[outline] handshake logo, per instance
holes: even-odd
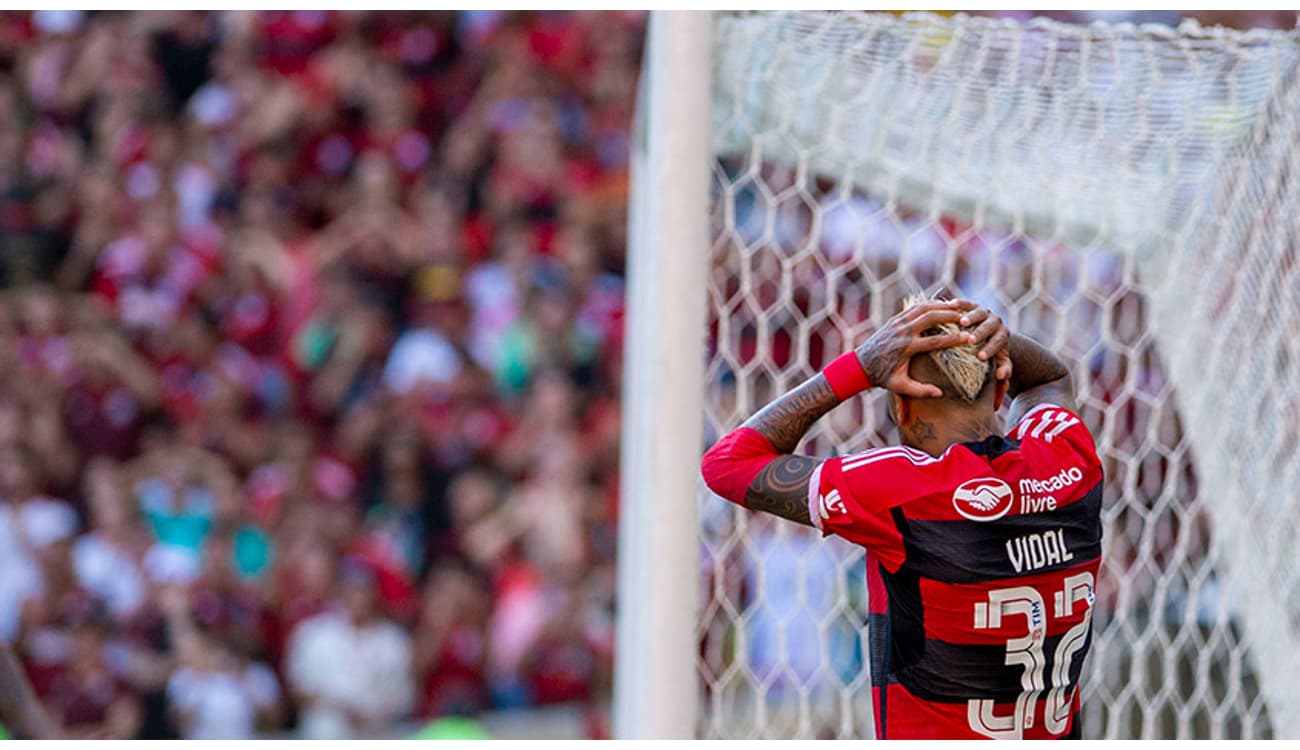
[[[1002,517],[1011,509],[1013,502],[1012,488],[1004,481],[998,478],[986,477],[970,480],[963,483],[954,491],[953,502],[955,510],[962,516],[970,520],[984,522],[996,520]]]

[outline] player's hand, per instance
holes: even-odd
[[[996,363],[995,376],[996,380],[1008,380],[1013,372],[1009,346],[1011,333],[1002,319],[987,308],[966,300],[955,300],[959,308],[965,312],[959,322],[964,329],[975,325],[973,332],[975,343],[982,344],[977,356],[983,361],[993,357]]]
[[[926,302],[897,314],[884,323],[868,340],[856,349],[857,356],[872,384],[902,395],[924,398],[942,397],[942,390],[937,386],[914,380],[909,373],[910,359],[917,354],[947,348],[975,343],[976,339],[973,331],[927,336],[922,335],[927,330],[947,323],[957,323],[975,307],[973,303],[959,300]]]

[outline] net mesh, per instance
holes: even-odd
[[[715,22],[714,147],[706,429],[712,440],[861,340],[915,291],[969,297],[998,311],[1012,328],[1052,347],[1072,365],[1082,415],[1096,437],[1106,473],[1104,558],[1083,685],[1084,735],[1095,738],[1259,738],[1300,736],[1300,681],[1292,667],[1300,634],[1300,569],[1293,549],[1300,520],[1300,266],[1297,253],[1300,145],[1297,37],[1295,33],[1095,24],[1086,27],[912,14],[749,13],[720,15]],[[701,488],[703,603],[700,620],[701,737],[856,737],[872,735],[862,550],[773,518],[738,510]],[[814,427],[801,452],[831,456],[895,441],[879,396],[844,404]]]

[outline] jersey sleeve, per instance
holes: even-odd
[[[898,570],[905,557],[901,534],[894,518],[893,509],[912,501],[935,493],[948,492],[962,481],[959,450],[951,449],[938,458],[904,446],[896,446],[828,459],[819,465],[809,481],[809,517],[824,536],[833,534],[871,550],[890,571]]]
[[[1101,466],[1092,435],[1079,415],[1070,409],[1050,404],[1040,404],[1026,413],[1007,435],[1018,441],[1025,449],[1042,450],[1055,454],[1060,460],[1071,463],[1078,462],[1082,470],[1095,469]]]

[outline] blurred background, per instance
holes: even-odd
[[[14,645],[42,701],[72,737],[370,737],[466,735],[608,737],[613,657],[619,410],[629,142],[646,17],[642,12],[36,12],[0,12],[0,639]],[[1201,23],[1292,28],[1294,11],[1196,13]],[[1180,11],[1046,14],[1058,19],[1178,23]]]

